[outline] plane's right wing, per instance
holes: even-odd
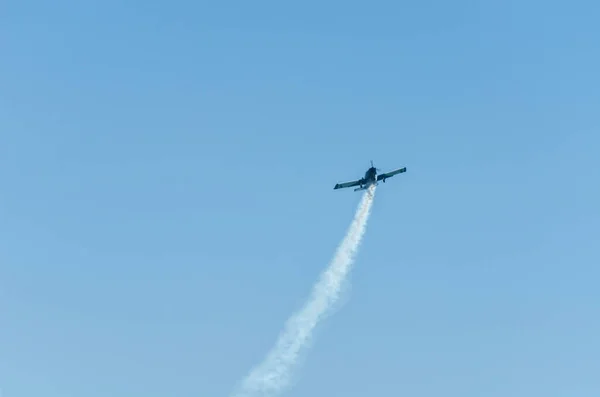
[[[393,176],[397,174],[406,172],[406,167],[403,167],[389,172],[384,174],[380,174],[377,176],[377,180],[379,181]]]
[[[360,185],[362,180],[363,179],[358,179],[360,180],[351,181],[349,182],[339,183],[335,185],[334,189],[346,188]]]

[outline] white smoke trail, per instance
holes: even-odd
[[[374,197],[375,186],[371,186],[364,194],[351,224],[344,239],[338,248],[329,267],[325,270],[316,284],[308,301],[302,309],[291,317],[287,322],[275,345],[261,364],[254,368],[242,382],[241,386],[234,396],[239,397],[246,397],[259,394],[263,395],[270,395],[278,392],[288,385],[293,366],[297,363],[302,348],[307,346],[311,339],[314,328],[328,311],[334,306],[339,297],[341,287],[349,271],[365,231],[367,222]]]

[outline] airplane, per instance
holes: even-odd
[[[377,174],[378,169],[373,166],[373,161],[371,161],[371,167],[366,171],[364,176],[360,179],[353,181],[341,183],[337,183],[334,188],[334,189],[346,188],[356,186],[361,186],[353,190],[356,192],[360,190],[365,190],[374,185],[377,186],[379,181],[383,181],[385,184],[385,180],[397,174],[406,172],[406,167],[396,169],[387,173]]]

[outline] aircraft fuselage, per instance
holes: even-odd
[[[377,181],[377,171],[375,167],[371,167],[366,171],[364,179],[366,183],[372,182],[373,183]]]
[[[364,176],[361,181],[360,187],[355,189],[355,191],[362,190],[364,190],[368,188],[372,185],[377,185],[377,170],[376,168],[372,166],[366,171]]]

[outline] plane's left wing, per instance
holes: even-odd
[[[360,185],[362,180],[356,180],[354,181],[347,182],[341,183],[339,183],[335,185],[334,189],[346,188]]]
[[[404,167],[388,172],[389,173],[380,174],[377,176],[377,180],[380,181],[383,179],[385,179],[393,176],[397,174],[406,172],[406,167]]]

